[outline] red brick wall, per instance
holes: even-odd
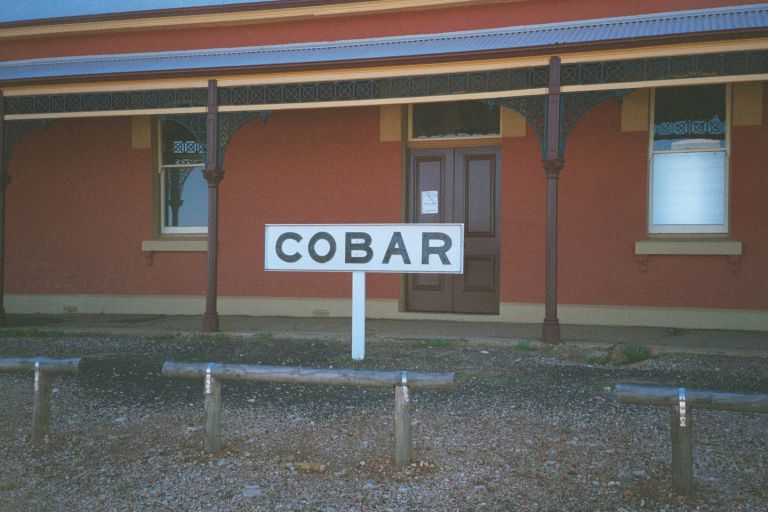
[[[763,163],[768,161],[768,126],[734,128],[732,133],[731,218],[733,238],[745,244],[740,266],[731,265],[724,256],[651,256],[644,271],[634,256],[634,242],[646,238],[647,184],[647,133],[620,133],[620,105],[610,100],[589,111],[579,122],[569,141],[560,186],[560,303],[583,304],[768,309],[768,201],[768,184]],[[11,165],[12,183],[8,190],[7,291],[11,293],[204,295],[206,253],[156,253],[149,266],[139,246],[152,235],[152,152],[130,148],[130,119],[58,120],[46,129],[36,129],[18,143]],[[255,119],[236,134],[226,155],[220,201],[220,294],[236,296],[350,297],[350,274],[263,272],[263,232],[265,223],[359,223],[401,221],[402,182],[400,144],[378,142],[378,108],[364,108],[275,112],[265,123]],[[545,184],[538,143],[530,128],[528,137],[504,140],[502,183],[502,302],[542,303],[543,299]],[[399,295],[398,275],[373,275],[368,278],[368,297],[396,299]]]
[[[401,179],[401,152],[399,142],[379,143],[379,108],[366,108],[275,112],[266,122],[253,121],[239,131],[226,155],[225,168],[227,172],[221,188],[221,211],[220,286],[223,294],[233,295],[350,297],[351,293],[351,275],[347,273],[305,273],[263,272],[264,223],[400,223]],[[372,275],[367,278],[367,297],[399,297],[399,275]]]
[[[152,238],[152,154],[150,150],[131,149],[131,122],[129,118],[116,119],[66,120],[57,121],[45,129],[37,128],[22,139],[15,149],[10,169],[13,181],[7,192],[8,219],[6,291],[12,293],[85,294],[202,294],[204,290],[206,262],[206,253],[165,253],[156,255],[151,266],[147,266],[140,242]]]
[[[48,37],[31,40],[24,39],[4,41],[0,48],[0,60],[12,60],[71,55],[102,54],[242,46],[345,39],[477,29],[596,18],[755,3],[760,0],[654,0],[632,1],[600,0],[531,0],[523,2],[513,2],[434,10],[368,15],[252,25],[206,28],[168,29]]]

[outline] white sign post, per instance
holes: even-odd
[[[363,360],[365,351],[365,272],[413,273],[442,273],[463,274],[464,234],[463,224],[382,224],[316,225],[305,224],[301,225],[265,225],[265,271],[297,271],[352,272],[352,359]]]

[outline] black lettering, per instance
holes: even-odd
[[[450,262],[446,254],[452,245],[452,241],[450,237],[444,233],[432,232],[426,232],[422,234],[422,264],[427,265],[429,264],[429,256],[435,254],[439,256],[440,260],[443,265],[450,265]],[[442,241],[443,245],[441,246],[433,247],[429,244],[433,240]]]
[[[330,234],[326,232],[319,232],[310,239],[308,246],[308,252],[313,260],[319,263],[325,263],[332,259],[336,251],[336,242]],[[328,253],[322,256],[317,253],[315,249],[316,244],[320,239],[326,240],[329,245]]]
[[[370,234],[363,232],[347,232],[345,235],[345,263],[359,263],[357,264],[368,263],[373,258],[373,252],[370,247],[372,240]],[[361,251],[366,254],[363,256],[353,256],[352,251]],[[360,242],[353,242],[356,240]]]
[[[398,255],[402,257],[404,264],[410,264],[411,262],[404,243],[401,232],[396,231],[393,234],[383,260],[382,264],[388,264],[393,255]]]
[[[285,253],[283,249],[283,245],[286,240],[293,240],[298,243],[303,239],[298,233],[292,232],[286,232],[279,236],[276,242],[276,252],[279,258],[285,262],[292,263],[298,261],[302,256],[298,252],[290,255]]]

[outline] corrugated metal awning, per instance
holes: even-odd
[[[0,81],[23,81],[163,72],[167,73],[224,69],[256,69],[262,67],[320,64],[399,58],[426,57],[520,50],[565,45],[611,42],[649,38],[764,29],[768,28],[768,3],[743,6],[685,11],[656,14],[458,32],[339,41],[233,48],[36,59],[0,63]]]

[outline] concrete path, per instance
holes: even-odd
[[[647,327],[627,327],[562,325],[562,343],[601,347],[617,344],[646,346],[655,350],[694,353],[722,353],[768,357],[768,332],[682,329]],[[395,338],[406,339],[464,339],[477,342],[539,343],[541,324],[481,323],[445,321],[401,320],[370,320],[366,322],[367,341],[371,342]],[[7,329],[39,329],[75,332],[102,332],[144,335],[181,332],[198,332],[202,324],[201,316],[133,315],[97,315],[63,314],[59,315],[9,315]],[[257,334],[279,338],[304,339],[325,339],[329,338],[349,340],[351,336],[351,322],[349,318],[298,318],[276,317],[221,316],[221,330],[223,334],[240,335]]]

